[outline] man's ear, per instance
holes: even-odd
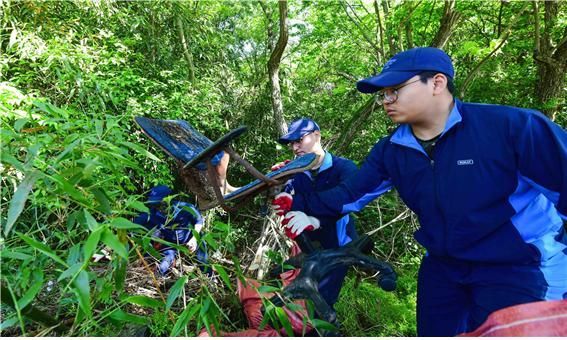
[[[318,141],[322,140],[321,139],[321,134],[319,130],[317,130],[313,132],[313,135],[316,136]]]
[[[434,90],[434,94],[442,94],[447,87],[447,83],[448,83],[447,77],[443,74],[442,73],[438,73],[432,78],[433,80]]]

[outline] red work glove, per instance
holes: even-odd
[[[286,160],[285,160],[276,164],[271,167],[271,171],[276,171],[280,169],[292,161],[288,159]]]
[[[312,231],[320,228],[320,222],[316,217],[309,216],[302,212],[298,211],[291,211],[287,213],[282,221],[282,225],[284,228],[285,234],[292,239],[294,239],[300,234],[304,231]]]
[[[287,212],[291,210],[291,208],[293,201],[293,197],[289,193],[283,192],[277,195],[276,195],[272,201],[272,208],[275,212],[277,215],[282,216],[286,214]]]

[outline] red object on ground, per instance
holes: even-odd
[[[237,332],[232,332],[228,333],[222,332],[219,333],[211,327],[214,336],[239,337],[277,337],[287,335],[284,329],[277,330],[273,329],[270,325],[266,325],[262,331],[258,329],[262,321],[263,316],[261,312],[262,304],[262,300],[260,295],[256,290],[261,284],[257,281],[253,279],[247,278],[245,282],[237,281],[237,292],[249,325],[249,329]],[[291,311],[284,307],[284,309],[288,317],[295,335],[302,335],[304,326],[303,318],[307,316],[307,311],[304,300],[299,301],[294,301],[295,304],[301,305],[303,309],[295,312]],[[296,278],[301,269],[295,269],[279,274],[284,286],[288,285]],[[295,243],[291,250],[291,256],[294,256],[302,252]],[[200,337],[205,336],[211,336],[204,328],[199,335]],[[275,294],[271,293],[263,293],[262,296],[266,299],[270,298]],[[313,329],[308,323],[306,326],[305,334]]]
[[[486,336],[496,336],[500,337],[509,336],[567,336],[567,300],[560,300],[558,301],[543,301],[524,304],[509,307],[493,312],[483,324],[473,332],[459,334],[459,336],[473,337]]]

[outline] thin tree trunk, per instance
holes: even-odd
[[[184,26],[182,18],[180,14],[176,15],[176,23],[178,31],[178,35],[180,40],[183,51],[184,57],[188,65],[189,74],[189,78],[190,82],[195,83],[195,69],[193,61],[193,57],[191,52],[188,46],[187,40],[186,39]]]
[[[355,25],[360,32],[365,41],[367,41],[373,50],[376,57],[377,61],[381,58],[379,58],[380,49],[375,41],[374,42],[369,34],[367,34],[368,29],[362,26],[363,24],[362,20],[357,16],[355,10],[347,1],[343,1],[343,8],[347,16]],[[353,14],[356,18],[352,17],[349,13],[349,8]]]
[[[553,120],[554,120],[565,104],[565,74],[567,71],[567,28],[564,28],[564,32],[562,38],[554,49],[551,39],[551,32],[557,23],[557,18],[561,4],[557,1],[545,1],[545,15],[544,19],[545,26],[543,35],[540,35],[538,3],[534,3],[535,29],[536,34],[535,41],[534,57],[538,70],[538,75],[535,87],[535,95],[544,113]]]
[[[391,34],[390,26],[387,19],[389,15],[389,6],[387,0],[381,0],[381,3],[384,11],[385,25],[385,30],[389,48],[389,54],[390,56],[394,54],[398,51],[395,46],[394,41]]]
[[[380,54],[379,63],[382,64],[382,58],[386,58],[385,48],[384,41],[384,28],[382,24],[381,16],[378,3],[378,0],[374,0],[373,4],[374,4],[375,13],[377,22],[377,31],[378,38],[380,45]]]
[[[442,49],[445,45],[451,36],[454,31],[454,29],[460,18],[462,14],[455,10],[455,0],[445,0],[444,13],[439,30],[437,32],[430,46],[437,47]]]
[[[357,132],[360,131],[360,128],[369,118],[378,106],[375,102],[375,98],[371,97],[365,104],[354,113],[351,119],[347,124],[346,128],[342,129],[342,132],[339,138],[337,145],[333,147],[334,152],[341,154],[345,152],[354,139]]]
[[[274,118],[279,134],[282,135],[287,132],[287,126],[283,114],[283,105],[281,95],[279,76],[279,69],[282,55],[287,45],[288,38],[287,15],[287,0],[280,0],[278,4],[279,6],[279,37],[268,62],[268,72],[270,80],[270,83],[272,103]]]

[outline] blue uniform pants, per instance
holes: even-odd
[[[418,277],[417,314],[417,328],[418,336],[453,336],[463,332],[471,332],[483,323],[491,312],[514,305],[538,301],[567,299],[567,249],[538,264],[515,265],[509,264],[483,264],[425,256],[422,261]]]

